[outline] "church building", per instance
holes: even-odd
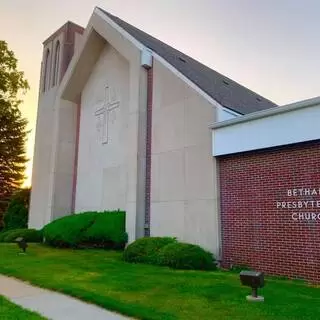
[[[212,138],[210,124],[258,111],[273,108],[275,104],[118,18],[99,8],[95,8],[86,28],[68,22],[47,39],[44,43],[36,134],[29,227],[40,228],[50,221],[69,214],[93,210],[98,211],[120,209],[126,211],[126,226],[130,241],[143,236],[173,236],[185,241],[198,244],[218,254],[220,249],[219,214],[219,196],[216,161],[212,156]]]
[[[320,138],[314,122],[319,111],[320,100],[315,99],[281,107],[107,12],[96,7],[85,29],[71,22],[67,22],[43,43],[43,58],[42,62],[29,220],[29,227],[38,229],[53,220],[63,216],[86,211],[99,211],[120,209],[126,211],[126,227],[130,242],[144,236],[172,236],[184,241],[198,244],[214,253],[227,266],[246,265],[262,269],[274,274],[297,275],[312,278],[319,277],[319,271],[304,272],[302,267],[294,268],[289,256],[303,262],[312,261],[312,267],[320,262],[319,242],[314,233],[319,230],[320,206],[319,145],[315,140]],[[303,233],[304,224],[311,236],[296,238]],[[306,245],[310,246],[308,253],[302,252]],[[300,254],[294,256],[292,248],[296,248]],[[287,232],[285,242],[283,233]]]

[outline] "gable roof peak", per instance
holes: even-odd
[[[99,10],[126,32],[144,46],[148,48],[165,60],[172,66],[222,106],[238,113],[242,114],[246,114],[271,108],[276,107],[276,104],[245,87],[230,79],[183,53],[124,21],[99,7],[95,7]]]

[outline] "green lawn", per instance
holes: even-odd
[[[12,303],[6,299],[1,296],[0,297],[0,319],[3,320],[26,320],[24,319],[31,320],[43,320],[46,319],[37,314],[32,312],[30,312]]]
[[[176,319],[218,319],[269,320],[320,319],[320,289],[305,285],[301,282],[268,279],[266,286],[261,292],[265,298],[265,303],[249,303],[244,299],[250,290],[240,285],[238,274],[223,272],[176,271],[161,267],[142,265],[135,265],[124,263],[121,259],[121,253],[93,250],[61,250],[49,248],[41,245],[31,245],[27,255],[18,255],[16,245],[0,244],[0,273],[9,275],[26,280],[37,285],[57,290],[97,304],[109,309],[142,319],[159,319],[163,320]]]

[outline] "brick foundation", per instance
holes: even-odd
[[[221,198],[222,256],[224,266],[239,265],[245,266],[274,275],[280,275],[310,280],[314,282],[320,282],[320,217],[320,198],[319,192],[320,184],[320,141],[277,148],[219,157],[220,185]],[[302,205],[300,201],[309,201],[306,208],[294,208]],[[303,188],[304,191],[291,191],[296,188]],[[317,194],[310,194],[315,187]],[[298,220],[303,216],[305,220]],[[293,192],[297,194],[289,196]]]

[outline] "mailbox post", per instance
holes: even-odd
[[[264,299],[262,296],[258,296],[258,288],[260,288],[264,287],[264,275],[262,272],[248,271],[241,271],[240,274],[240,278],[242,285],[246,286],[251,287],[252,291],[251,295],[247,296],[247,300],[250,301],[264,301]]]

